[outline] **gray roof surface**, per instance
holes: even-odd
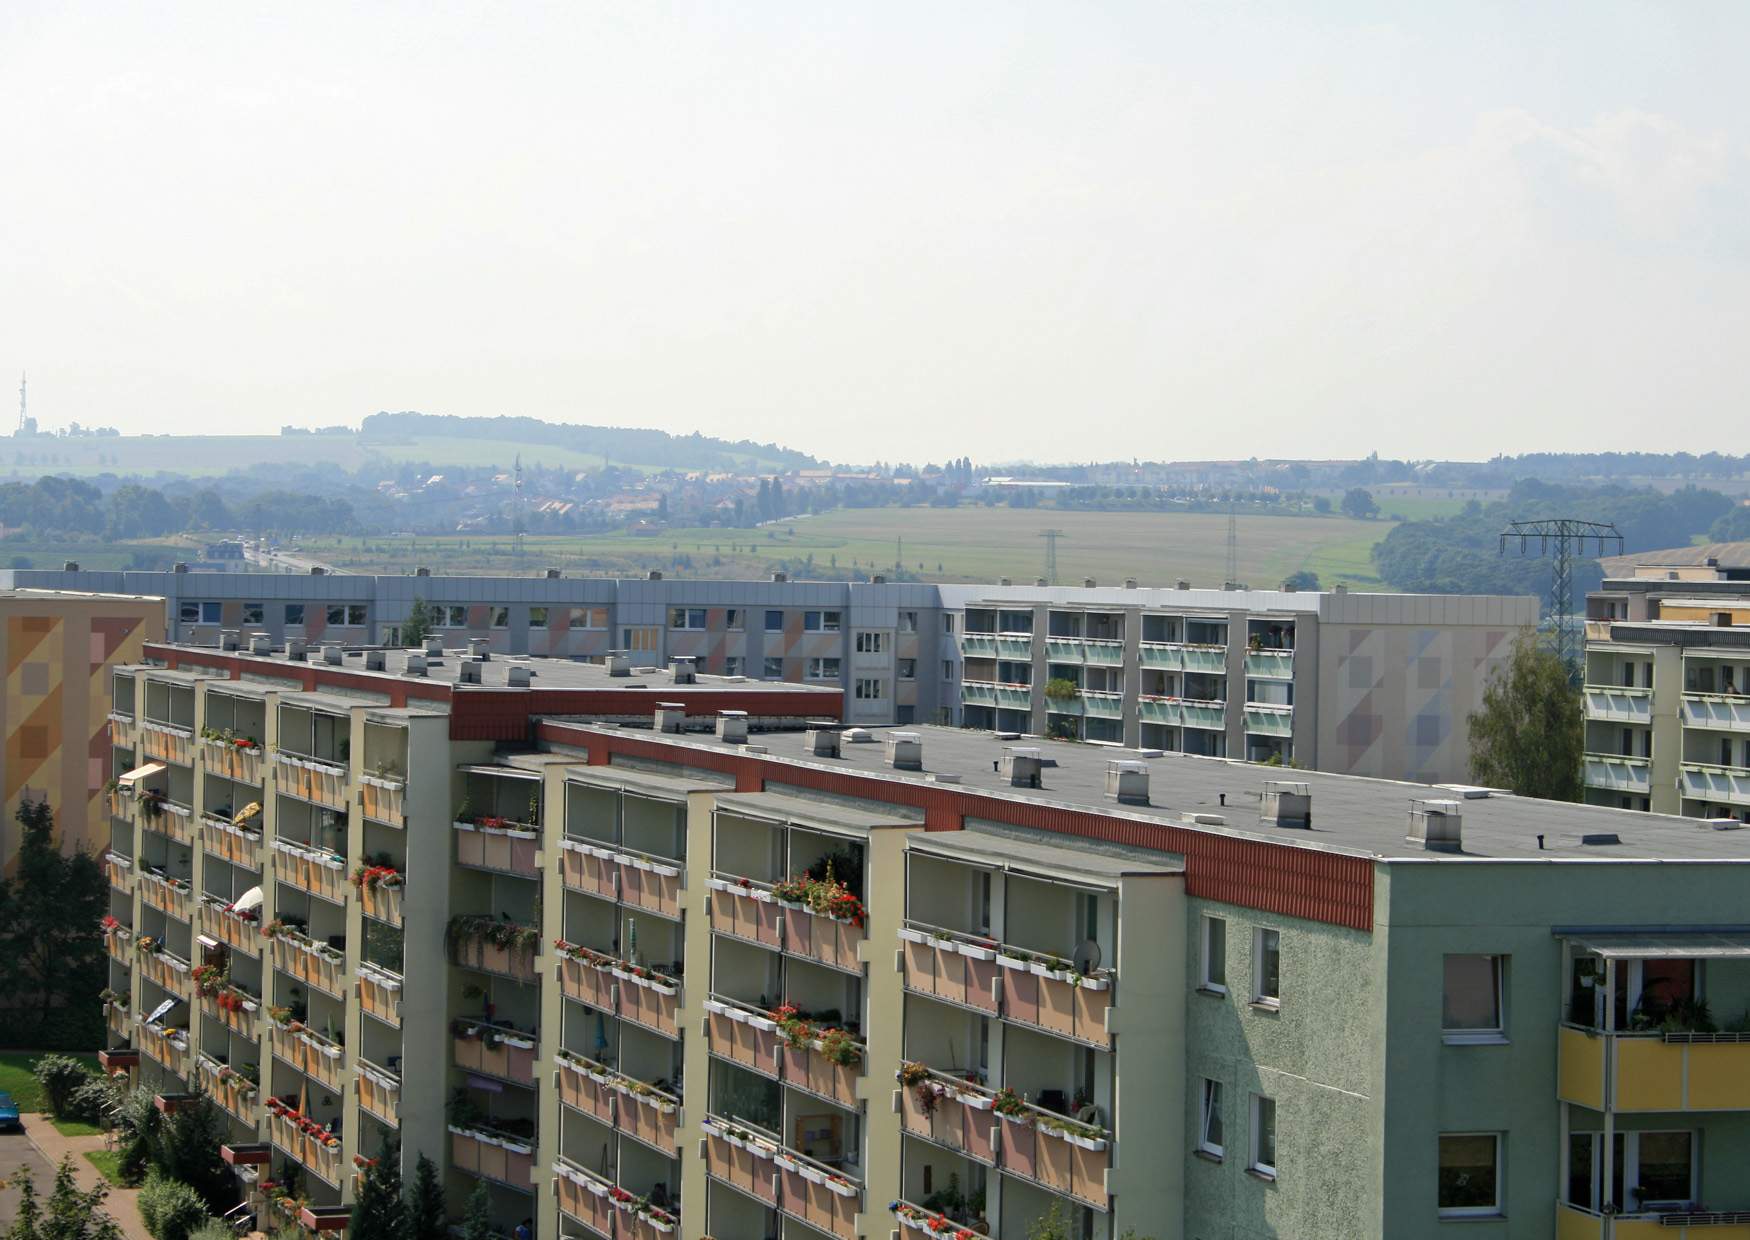
[[[1138,751],[1033,738],[1004,741],[986,732],[937,726],[909,726],[923,740],[923,772],[901,771],[886,767],[880,729],[871,730],[876,743],[843,742],[839,760],[805,755],[800,734],[778,733],[761,736],[768,757],[814,769],[863,772],[884,779],[927,784],[935,773],[958,775],[958,782],[942,785],[1031,803],[1094,811],[1128,819],[1368,857],[1445,863],[1480,858],[1551,861],[1750,861],[1750,830],[1717,830],[1696,819],[1497,794],[1469,799],[1455,786],[1424,785],[1173,754],[1143,759],[1151,775],[1151,805],[1120,804],[1104,796],[1106,764],[1113,759],[1138,759]],[[1407,840],[1412,801],[1455,800],[1463,817],[1463,853],[1430,852]],[[1279,827],[1259,822],[1259,805],[1265,781],[1306,783],[1312,796],[1312,829]],[[993,768],[1009,745],[1037,747],[1052,765],[1045,769],[1040,790],[1011,788]],[[676,737],[639,733],[674,745],[747,753],[747,747],[724,744],[700,732]],[[1184,816],[1194,813],[1222,816],[1221,824],[1192,824]],[[1582,843],[1582,836],[1617,835],[1617,844]],[[591,725],[582,730],[621,731]]]
[[[997,870],[1007,870],[1053,878],[1092,880],[1105,887],[1126,876],[1183,873],[1183,864],[1156,854],[1149,855],[1139,850],[1118,850],[1099,852],[974,828],[956,831],[917,833],[907,841],[908,850],[959,860]]]

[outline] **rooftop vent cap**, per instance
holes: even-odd
[[[1731,816],[1721,816],[1702,820],[1701,824],[1704,828],[1719,831],[1741,830],[1746,826],[1745,822]]]
[[[479,662],[470,661],[459,663],[458,670],[457,684],[478,685],[482,683],[481,673],[482,669]]]
[[[813,756],[837,758],[841,756],[841,731],[836,725],[821,724],[808,727],[805,733],[804,752]]]
[[[627,651],[608,651],[604,661],[610,677],[629,677],[631,673],[631,660]]]
[[[186,574],[189,570],[189,565],[185,562],[176,562],[173,566],[173,573]],[[76,569],[68,571],[78,571]]]
[[[68,560],[63,562],[63,571],[71,573],[80,572],[80,566],[78,561]]]
[[[1281,827],[1311,829],[1311,798],[1309,785],[1302,781],[1265,781],[1261,802],[1260,821]]]
[[[325,643],[321,648],[322,657],[325,664],[340,666],[344,660],[344,649],[337,643]]]
[[[1042,786],[1043,755],[1041,750],[1035,747],[1006,746],[999,763],[999,772],[1009,786],[1038,789]]]
[[[424,654],[410,653],[407,657],[404,670],[407,675],[424,677],[427,673],[427,660]]]
[[[658,582],[663,580],[663,573],[659,570],[650,570],[647,574],[647,581]]]
[[[1226,825],[1226,819],[1224,815],[1202,812],[1193,812],[1186,815],[1186,820],[1189,824],[1205,826],[1221,826]]]
[[[1413,800],[1410,809],[1410,828],[1407,838],[1409,842],[1421,845],[1425,850],[1454,853],[1462,851],[1462,816],[1459,801],[1444,799]]]
[[[653,716],[653,729],[659,733],[677,734],[683,731],[686,712],[685,703],[671,702],[660,702],[656,704]]]
[[[715,723],[715,736],[720,742],[732,744],[746,744],[748,732],[747,711],[723,709],[718,711]]]
[[[309,570],[309,575],[314,576],[318,576],[327,575],[327,568],[320,566],[311,566]]]
[[[891,731],[884,735],[885,760],[889,767],[899,770],[921,770],[923,765],[923,744],[921,734],[914,731]]]
[[[696,660],[691,656],[677,656],[671,662],[671,670],[674,684],[695,684],[697,679]]]
[[[1188,579],[1176,579],[1175,588],[1179,590],[1188,590],[1192,587]]]
[[[533,674],[532,668],[525,664],[518,664],[508,667],[507,682],[510,687],[529,687]]]
[[[441,636],[425,636],[422,643],[422,653],[427,656],[436,657],[441,657],[444,652],[443,640]]]
[[[263,633],[256,633],[249,636],[249,652],[256,655],[266,655],[271,653],[272,645],[270,635]]]
[[[874,735],[869,729],[861,727],[851,727],[842,730],[842,740],[847,743],[870,743],[874,741]]]
[[[544,575],[545,579],[554,580],[560,579],[561,575],[561,569],[554,567],[549,567],[544,570]]]
[[[871,577],[871,584],[878,585],[883,585],[887,584],[887,579],[885,575],[881,574],[876,574]]]
[[[1083,584],[1084,588],[1097,588],[1097,580],[1092,577],[1087,577],[1083,579]]]
[[[365,652],[365,670],[381,672],[386,670],[385,652],[381,650],[370,650]]]
[[[1133,759],[1108,760],[1105,777],[1105,796],[1122,804],[1149,805],[1149,791],[1150,775],[1146,763]]]
[[[775,571],[771,573],[771,581],[775,583],[784,583],[788,581],[788,576],[786,572],[782,571]]]
[[[745,751],[750,754],[763,754],[769,752],[768,747],[762,744],[747,744]]]
[[[482,661],[487,661],[490,657],[490,640],[486,638],[470,638],[468,644],[468,652],[471,659]]]
[[[1138,588],[1138,580],[1132,576],[1124,579],[1123,585],[1126,590],[1134,590]]]
[[[1048,585],[1047,579],[1043,577],[1036,577],[1033,584],[1037,587],[1044,587]]]
[[[289,661],[306,661],[306,648],[304,640],[300,638],[288,638],[285,645],[286,657]]]
[[[963,778],[959,773],[935,772],[928,776],[930,781],[940,784],[959,784]]]
[[[415,577],[428,578],[432,575],[429,567],[424,566],[416,567],[415,573]]]
[[[1006,576],[999,578],[999,586],[1006,587],[1012,586],[1012,579]]]
[[[239,631],[234,629],[221,629],[219,637],[219,647],[221,651],[231,652],[238,651],[241,645]]]

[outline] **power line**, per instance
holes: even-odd
[[[1552,621],[1555,651],[1572,676],[1577,672],[1580,640],[1573,613],[1573,558],[1584,554],[1588,540],[1596,540],[1598,556],[1604,555],[1606,543],[1613,543],[1618,554],[1623,551],[1623,538],[1612,523],[1570,518],[1551,519],[1512,522],[1499,534],[1499,552],[1506,553],[1510,539],[1517,539],[1521,556],[1528,553],[1532,539],[1537,541],[1536,555],[1554,555],[1552,579],[1548,598]]]
[[[1048,584],[1054,586],[1058,583],[1057,552],[1057,541],[1068,536],[1063,531],[1054,527],[1040,531],[1040,536],[1046,540],[1046,548],[1044,566],[1044,575]]]

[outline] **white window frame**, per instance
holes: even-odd
[[[783,656],[763,656],[762,669],[762,679],[783,679]],[[773,671],[772,666],[775,662],[777,670]]]
[[[1270,1109],[1271,1147],[1278,1145],[1277,1111],[1274,1098],[1254,1093],[1250,1097],[1250,1106],[1248,1171],[1274,1180],[1278,1174],[1278,1163],[1262,1161],[1262,1104],[1268,1104]],[[1279,1156],[1273,1147],[1272,1158]]]
[[[1209,1137],[1211,1116],[1217,1121],[1221,1122],[1222,1082],[1209,1078],[1203,1078],[1203,1085],[1197,1150],[1218,1160],[1225,1157],[1225,1125],[1223,1125],[1222,1141],[1214,1141]]]
[[[854,690],[854,697],[859,700],[876,701],[885,700],[884,683],[880,678],[872,677],[860,677],[856,679]]]
[[[1482,1045],[1506,1043],[1506,978],[1509,959],[1505,954],[1473,952],[1469,953],[1445,953],[1442,958],[1443,1006],[1442,1034],[1445,1042],[1452,1045]],[[1444,1025],[1445,981],[1446,962],[1453,957],[1485,957],[1493,962],[1495,994],[1495,1026],[1482,1028],[1450,1028]]]
[[[1227,950],[1227,918],[1206,914],[1201,918],[1200,933],[1200,988],[1215,994],[1225,995],[1229,992],[1226,980]],[[1215,980],[1211,969],[1213,940],[1211,931],[1214,924],[1220,924],[1222,937],[1221,967],[1222,981]]]
[[[897,678],[901,680],[916,680],[916,658],[901,658],[896,660],[896,670]]]
[[[842,679],[842,661],[836,657],[830,656],[820,656],[807,659],[804,668],[804,680],[836,682]],[[828,669],[829,663],[831,667],[830,673]]]
[[[1699,1200],[1699,1131],[1694,1129],[1673,1128],[1649,1130],[1617,1130],[1616,1135],[1623,1138],[1622,1169],[1625,1195],[1634,1196],[1634,1188],[1639,1182],[1640,1141],[1643,1136],[1686,1133],[1690,1140],[1690,1177],[1689,1196],[1685,1199],[1654,1199],[1663,1204],[1694,1207]],[[1584,1208],[1598,1211],[1608,1189],[1602,1182],[1602,1132],[1593,1130],[1571,1132],[1570,1138],[1589,1138],[1592,1144],[1592,1168],[1590,1204]],[[1564,1146],[1561,1152],[1560,1178],[1561,1200],[1567,1203],[1566,1188],[1570,1172],[1571,1149]],[[1632,1206],[1627,1201],[1616,1203],[1623,1212],[1633,1214],[1648,1212],[1648,1203],[1638,1202]]]
[[[1252,991],[1251,1002],[1256,1006],[1279,1009],[1281,1005],[1281,934],[1279,928],[1258,926],[1253,931]],[[1270,996],[1263,993],[1265,979],[1264,960],[1266,935],[1274,935],[1277,963],[1276,994]]]
[[[1437,1137],[1436,1178],[1436,1193],[1437,1212],[1440,1218],[1470,1218],[1499,1217],[1504,1214],[1503,1197],[1505,1171],[1503,1133],[1467,1131],[1463,1132],[1441,1132]],[[1487,1206],[1452,1207],[1438,1205],[1438,1180],[1440,1168],[1438,1153],[1438,1140],[1449,1137],[1458,1138],[1489,1137],[1494,1143],[1494,1167],[1495,1201]]]
[[[725,656],[724,663],[724,675],[734,677],[743,676],[744,656]]]

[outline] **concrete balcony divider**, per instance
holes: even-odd
[[[334,904],[344,905],[350,893],[346,857],[326,849],[283,838],[273,840],[275,877],[280,881]]]
[[[261,947],[261,927],[255,917],[240,915],[232,911],[229,902],[214,896],[203,896],[200,913],[200,928],[202,933],[226,943],[236,950],[248,956],[258,958]]]
[[[400,1009],[401,977],[383,968],[364,962],[358,969],[358,990],[362,1012],[385,1024],[398,1029],[401,1025]]]
[[[366,819],[394,827],[405,829],[406,825],[404,807],[405,785],[403,781],[366,774],[360,778],[361,812]]]
[[[618,864],[614,861],[615,849],[588,841],[568,838],[561,842],[560,859],[562,881],[568,889],[609,900],[618,900]]]
[[[618,983],[616,988],[617,1010],[619,1016],[670,1038],[678,1038],[679,985],[678,980],[655,974],[641,976],[626,968],[613,970]]]
[[[540,827],[534,825],[505,821],[504,826],[485,826],[457,821],[452,823],[458,864],[533,879],[540,877],[539,862]]]
[[[330,1089],[339,1091],[344,1076],[345,1054],[341,1044],[315,1033],[307,1027],[294,1021],[270,1028],[270,1043],[275,1057],[291,1065]]]
[[[180,921],[187,922],[191,921],[194,898],[188,882],[181,879],[173,879],[148,869],[141,869],[138,875],[139,888],[143,899],[148,905],[157,908]]]
[[[273,934],[273,962],[276,967],[336,998],[345,999],[344,954],[337,949],[318,944],[303,934],[289,928],[281,928]]]
[[[535,1062],[538,1040],[536,1034],[473,1020],[459,1019],[452,1024],[452,1057],[456,1066],[465,1070],[532,1088],[536,1087]]]
[[[355,1080],[360,1108],[391,1127],[399,1128],[399,1097],[402,1083],[398,1075],[370,1061],[359,1058],[355,1060]]]
[[[564,1158],[552,1164],[553,1181],[558,1207],[562,1213],[601,1236],[612,1239],[615,1235],[615,1217],[617,1213],[610,1201],[611,1181]]]
[[[472,1175],[527,1192],[533,1192],[533,1170],[534,1138],[504,1133],[485,1126],[450,1124],[451,1164]]]
[[[238,826],[226,818],[205,814],[201,819],[201,844],[207,853],[257,872],[261,869],[262,837],[259,831]]]
[[[491,942],[483,933],[460,938],[455,944],[455,963],[459,966],[531,983],[539,981],[536,965],[537,954],[534,940],[523,946],[506,946]]]
[[[348,809],[346,790],[347,770],[341,764],[280,752],[274,754],[274,769],[276,789],[280,793],[343,812]]]
[[[614,1107],[617,1094],[612,1084],[617,1074],[605,1066],[573,1052],[560,1051],[557,1056],[560,1099],[562,1103],[609,1126],[614,1123]]]
[[[142,753],[150,758],[191,768],[193,763],[194,745],[193,732],[189,729],[154,721],[146,721],[139,725],[140,748]]]
[[[211,773],[241,783],[259,787],[262,782],[263,767],[261,746],[246,747],[217,737],[201,737],[199,747],[205,769]]]

